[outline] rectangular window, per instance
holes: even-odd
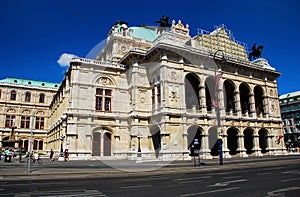
[[[152,110],[155,110],[155,104],[156,106],[155,99],[155,87],[153,87],[152,90]]]
[[[108,89],[104,89],[98,88],[96,90],[96,100],[95,107],[96,111],[111,111],[111,102],[112,94],[112,90]]]
[[[157,85],[157,101],[160,107],[161,102],[161,98],[160,85]]]
[[[12,91],[11,93],[10,100],[16,100],[16,91]]]
[[[111,102],[111,98],[105,98],[105,111],[112,111],[110,110]]]
[[[36,117],[35,129],[44,129],[44,118],[42,117]]]
[[[21,119],[21,128],[29,129],[30,127],[30,116],[22,116]]]
[[[31,98],[31,94],[27,92],[25,95],[25,102],[30,102]]]
[[[6,119],[5,126],[7,128],[11,128],[13,126],[13,122],[15,118],[15,115],[6,115]]]
[[[96,96],[96,110],[98,111],[102,110],[102,97],[98,96]]]

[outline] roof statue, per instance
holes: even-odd
[[[171,27],[171,24],[169,24],[169,18],[171,17],[167,16],[162,16],[159,21],[154,22],[157,23],[161,24],[160,25],[160,27]]]
[[[263,46],[261,45],[257,47],[256,48],[256,44],[257,43],[253,44],[252,49],[251,48],[252,52],[248,54],[250,55],[248,56],[250,61],[254,60],[261,57],[262,52],[263,48]]]

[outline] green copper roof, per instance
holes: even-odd
[[[280,100],[283,99],[291,98],[295,97],[299,97],[300,95],[300,91],[296,91],[298,92],[293,92],[281,95],[279,98]]]
[[[24,79],[8,77],[7,78],[0,80],[0,83],[6,83],[22,85],[33,86],[37,87],[41,87],[58,88],[60,85],[60,83],[56,83],[40,81]]]
[[[150,42],[154,41],[157,36],[156,32],[155,30],[143,27],[132,27],[128,28],[127,32],[129,33],[127,34],[136,38],[145,39],[143,40],[152,41]]]

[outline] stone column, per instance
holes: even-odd
[[[254,119],[256,117],[256,113],[254,112],[256,112],[255,107],[255,99],[254,94],[252,89],[249,91],[251,91],[249,95],[250,110],[249,116],[250,114]]]
[[[238,134],[238,140],[237,144],[238,146],[237,151],[239,152],[239,156],[242,157],[248,157],[248,155],[246,153],[246,149],[244,147],[244,135],[242,134]]]
[[[231,158],[231,155],[229,154],[230,150],[228,148],[227,137],[228,137],[227,133],[225,134],[224,130],[223,132],[223,140],[222,138],[223,142],[223,146],[224,158]]]
[[[206,114],[207,112],[206,100],[205,85],[205,81],[203,80],[200,81],[199,90],[200,88],[199,92],[200,102],[200,107],[202,114]]]
[[[240,92],[237,90],[235,90],[234,95],[235,99],[234,97],[235,103],[235,108],[237,112],[239,118],[240,117],[242,116],[241,108],[240,97]]]
[[[211,151],[209,147],[209,138],[208,129],[206,125],[204,128],[203,135],[203,140],[202,138],[203,146],[203,147],[201,151],[202,151],[203,155],[203,159],[212,159],[212,157],[210,153],[211,153]]]
[[[225,111],[224,104],[225,106],[224,101],[224,93],[222,88],[219,88],[218,91],[218,97],[219,107],[220,117],[225,117]]]
[[[253,150],[255,154],[255,156],[263,156],[263,154],[261,152],[261,148],[259,146],[259,135],[257,134],[252,135],[254,136],[253,142],[254,144]]]

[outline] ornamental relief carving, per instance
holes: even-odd
[[[178,87],[169,87],[169,101],[172,103],[178,103],[179,101],[179,92]]]
[[[39,111],[35,114],[38,115],[45,115],[45,112],[41,111]]]
[[[97,80],[96,84],[99,84],[105,86],[113,86],[113,82],[107,77],[101,77]]]
[[[169,75],[169,76],[172,81],[176,81],[178,78],[178,74],[174,71],[172,71]]]
[[[29,114],[31,112],[27,109],[26,109],[22,111],[22,114]]]
[[[16,110],[12,108],[8,108],[10,109],[7,109],[7,113],[16,113]]]
[[[139,99],[140,103],[145,103],[146,101],[146,90],[140,90],[139,93]]]

